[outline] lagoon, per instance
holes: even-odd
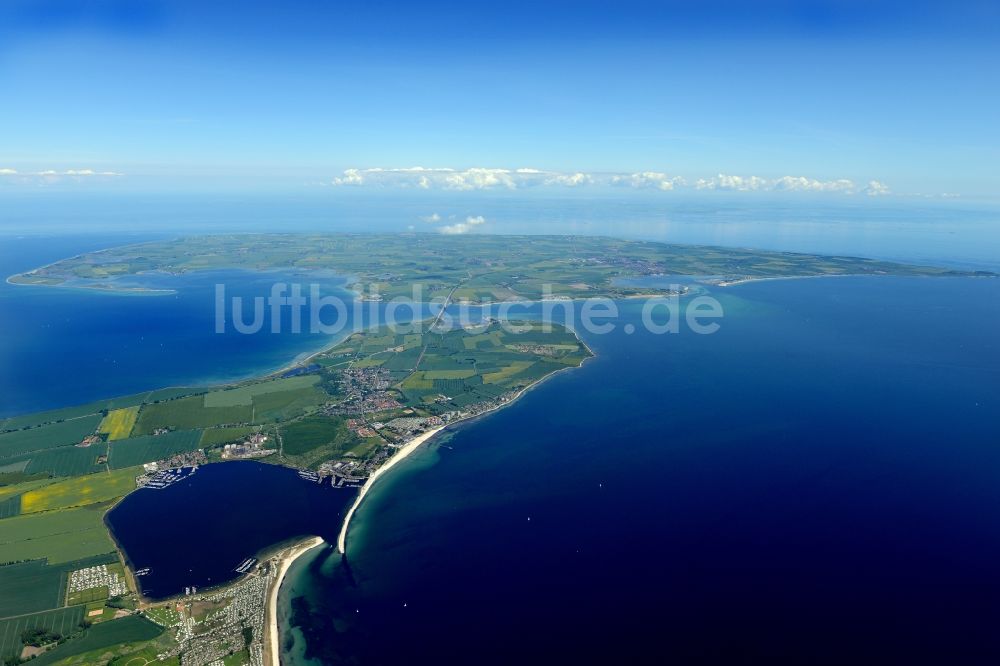
[[[320,536],[334,543],[342,517],[357,491],[352,488],[333,488],[328,484],[302,479],[294,469],[250,461],[233,461],[200,466],[193,474],[163,489],[143,488],[130,494],[108,513],[106,521],[134,571],[149,570],[137,580],[143,596],[155,599],[183,594],[187,587],[197,587],[203,591],[236,579],[238,566],[249,558],[261,559],[288,543],[306,536]]]

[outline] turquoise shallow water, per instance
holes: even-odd
[[[843,278],[760,283],[717,292],[728,314],[716,335],[625,333],[586,337],[599,356],[581,369],[555,377],[499,413],[469,424],[405,462],[368,496],[351,531],[347,562],[325,550],[297,563],[283,597],[288,608],[283,641],[289,663],[538,663],[542,662],[773,663],[989,663],[1000,656],[994,628],[1000,617],[1000,447],[996,411],[1000,406],[1000,281]],[[637,304],[625,304],[624,321],[637,322]]]

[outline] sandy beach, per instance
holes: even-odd
[[[324,540],[318,537],[312,537],[296,545],[279,555],[276,575],[270,590],[265,611],[266,615],[265,624],[267,628],[267,635],[265,639],[264,662],[266,666],[280,666],[280,654],[279,631],[277,617],[277,603],[279,591],[286,573],[294,561],[308,551],[323,544]]]
[[[279,591],[285,575],[293,562],[308,551],[324,543],[323,539],[315,537],[298,544],[279,556],[278,570],[270,591],[266,611],[266,623],[268,634],[266,638],[264,661],[266,666],[280,666],[280,648],[277,618],[277,603]],[[353,515],[374,483],[386,472],[413,453],[422,445],[449,426],[440,426],[415,437],[403,446],[370,476],[359,492],[357,497],[345,516],[338,538],[337,546],[339,553],[345,554],[347,533]],[[509,401],[471,418],[478,418],[512,403],[525,393],[553,376],[576,368],[568,367],[557,371],[521,390]],[[596,356],[584,342],[583,344],[591,354],[584,362]]]
[[[445,425],[426,432],[409,441],[403,446],[370,476],[362,487],[355,501],[345,516],[338,539],[338,551],[343,555],[346,551],[346,538],[348,529],[352,516],[375,481],[388,470],[407,457],[421,445],[446,428]]]
[[[727,287],[756,282],[794,280],[824,278],[847,277],[872,277],[878,275],[870,274],[853,274],[844,273],[840,274],[795,275],[785,276],[778,276],[764,277],[750,276],[728,280],[724,280],[714,283],[707,283],[719,287]]]

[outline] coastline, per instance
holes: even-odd
[[[841,278],[890,277],[894,274],[882,273],[867,274],[863,273],[836,273],[834,274],[800,275],[758,277],[752,276],[730,280],[723,280],[719,282],[706,282],[706,284],[723,288],[757,282],[778,281],[831,278]],[[895,277],[918,278],[944,278],[957,276],[945,274],[939,275],[895,275]],[[998,274],[985,274],[981,275],[967,275],[958,277],[977,278],[996,278]]]
[[[416,437],[397,450],[386,462],[372,473],[363,485],[351,507],[346,514],[338,538],[337,544],[338,552],[342,555],[346,553],[346,537],[351,519],[364,498],[377,479],[394,466],[414,452],[420,446],[445,429],[448,426],[440,426]]]
[[[588,353],[578,365],[566,366],[518,390],[508,400],[485,411],[459,419],[416,436],[398,449],[368,478],[345,516],[337,541],[338,550],[343,555],[346,551],[346,539],[351,519],[370,489],[381,476],[449,426],[485,416],[512,403],[529,390],[561,372],[578,368],[595,355],[574,329],[568,328]],[[264,634],[262,638],[264,663],[273,666],[280,666],[280,641],[278,621],[278,598],[283,581],[293,562],[303,555],[326,542],[317,536],[286,547],[270,558],[276,571],[268,589],[264,607]],[[246,382],[279,376],[290,369],[307,365],[315,358],[342,344],[353,334],[374,327],[346,328],[324,341],[318,349],[302,352],[279,368],[263,372],[255,371],[245,378],[229,381],[200,383],[189,388],[203,388],[237,386]],[[174,599],[146,599],[143,595],[133,567],[105,518],[105,525],[119,560],[124,566],[125,574],[139,601],[140,608],[163,604]],[[447,300],[431,323],[432,328],[438,322],[448,306]],[[491,303],[475,306],[487,311],[497,304]],[[210,590],[226,588],[232,582],[228,582]],[[417,321],[425,323],[433,318],[429,317]],[[124,498],[117,499],[108,512]],[[529,304],[541,301],[523,301]],[[59,287],[63,285],[39,285]],[[152,389],[149,393],[161,389]]]
[[[70,261],[81,257],[88,254],[100,254],[109,252],[115,250],[120,250],[137,247],[159,241],[155,240],[148,240],[134,243],[127,243],[123,245],[115,245],[77,254],[50,262],[32,269],[8,276],[5,280],[6,283],[16,286],[40,286],[70,288],[70,289],[81,288],[86,288],[81,285],[66,285],[65,281],[55,284],[42,284],[20,283],[12,281],[15,278],[28,275],[33,272],[52,267],[64,261]],[[177,240],[177,236],[166,240]],[[116,291],[113,288],[108,291]]]
[[[277,569],[268,594],[267,604],[265,608],[265,626],[267,634],[265,638],[264,655],[264,666],[280,666],[280,651],[279,630],[277,616],[277,604],[279,592],[284,579],[290,567],[295,560],[316,547],[323,545],[325,541],[319,537],[312,537],[293,546],[288,550],[278,555]]]
[[[598,357],[585,341],[577,335],[577,338],[590,355],[584,358],[578,366],[568,366],[554,372],[534,382],[518,391],[510,400],[495,407],[470,417],[457,420],[426,432],[409,441],[392,456],[367,479],[351,507],[345,515],[338,538],[337,545],[338,552],[342,555],[346,555],[346,542],[350,521],[375,481],[392,467],[396,465],[414,452],[423,444],[449,427],[463,422],[480,418],[505,407],[513,403],[528,391],[540,385],[549,379],[564,372],[581,368],[587,361]]]
[[[95,292],[122,295],[160,296],[177,294],[175,289],[161,289],[145,287],[112,287],[100,285],[79,285],[69,284],[65,281],[53,284],[47,283],[19,282],[14,279],[26,275],[22,273],[6,277],[5,283],[17,287],[41,287],[71,289],[84,289]]]
[[[351,519],[370,489],[379,478],[449,426],[484,417],[513,403],[528,391],[540,385],[551,377],[579,368],[587,361],[597,356],[587,343],[577,335],[577,339],[589,355],[582,359],[579,365],[564,367],[520,389],[508,400],[486,411],[459,419],[416,436],[401,447],[366,480],[345,517],[337,541],[338,551],[343,555],[346,551],[346,541]],[[311,537],[287,547],[268,557],[275,569],[273,578],[270,582],[264,607],[263,662],[265,666],[280,666],[280,629],[278,621],[278,599],[283,582],[292,564],[300,557],[327,542],[319,537]],[[119,558],[124,565],[125,572],[137,594],[142,608],[148,605],[159,605],[166,600],[149,600],[144,598],[133,575],[132,567],[109,525],[105,522]],[[228,583],[219,587],[225,588]]]
[[[828,278],[859,277],[881,277],[877,274],[839,273],[833,274],[801,275],[775,276],[765,276],[761,277],[751,276],[716,282],[705,282],[708,284],[722,288],[756,282],[779,281],[809,279]]]

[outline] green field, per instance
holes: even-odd
[[[108,599],[110,589],[106,586],[102,586],[69,593],[67,597],[67,605],[85,605]]]
[[[271,423],[296,417],[306,413],[329,398],[324,392],[314,387],[321,379],[316,375],[301,375],[293,377],[250,383],[240,386],[143,406],[133,432],[133,436],[148,435],[160,428],[175,430],[187,430],[224,427],[244,427],[254,423]]]
[[[280,428],[284,455],[297,464],[308,467],[322,461],[336,458],[341,456],[359,443],[360,439],[348,430],[343,419],[336,417],[315,416],[296,421]]]
[[[12,417],[4,421],[1,427],[5,430],[16,430],[38,426],[42,424],[59,422],[91,415],[97,415],[106,405],[106,401],[101,401],[84,405]]]
[[[314,375],[302,375],[291,377],[261,382],[224,390],[212,391],[204,395],[204,407],[222,407],[249,406],[253,404],[255,397],[273,393],[277,393],[310,387],[317,383],[319,378]]]
[[[32,475],[39,474],[50,474],[54,476],[75,476],[87,474],[104,470],[104,466],[98,463],[98,458],[107,453],[107,444],[102,442],[88,447],[67,446],[35,452],[18,458],[28,462],[25,472]]]
[[[88,629],[82,636],[75,638],[38,657],[32,661],[33,666],[46,666],[69,657],[126,643],[138,643],[151,640],[159,636],[164,631],[161,627],[147,619],[136,614],[97,624]]]
[[[94,433],[103,417],[96,414],[58,423],[0,434],[0,459],[11,458],[32,452],[77,444],[86,437]]]
[[[50,564],[41,559],[0,566],[0,617],[4,617],[36,612],[59,607],[63,605],[65,594],[65,583],[68,572],[100,564],[118,563],[118,558],[113,554],[104,554],[83,559],[55,564]]]
[[[0,479],[5,479],[13,475],[22,474],[26,468],[30,461],[27,458],[13,462],[3,462],[0,466]],[[0,483],[0,493],[2,493],[4,488],[11,484]]]
[[[84,617],[84,606],[54,609],[0,620],[0,660],[20,655],[23,645],[21,638],[22,632],[31,629],[45,629],[66,637],[80,630],[80,624]]]
[[[353,367],[358,368],[375,367],[380,366],[384,363],[386,359],[374,356],[372,356],[360,360],[353,364]]]
[[[279,392],[271,392],[254,397],[253,402],[255,413],[254,422],[259,424],[276,422],[295,418],[313,410],[319,405],[329,400],[329,396],[321,390],[312,386]],[[318,381],[319,377],[314,375],[307,378]]]
[[[204,388],[188,387],[172,387],[152,391],[145,395],[141,402],[146,403],[153,403],[170,400],[186,396],[203,394],[208,390]]]
[[[20,515],[4,519],[0,528],[0,560],[13,561],[48,558],[50,563],[56,564],[114,551],[114,547],[103,521],[103,513],[108,507],[108,503],[98,503],[79,508],[53,511],[38,514]]]
[[[483,375],[483,381],[487,384],[494,384],[503,382],[516,374],[526,369],[532,365],[533,361],[515,361],[495,372],[488,373]]]
[[[169,432],[161,435],[153,435],[138,437],[115,441],[110,446],[109,466],[114,470],[118,470],[143,464],[163,459],[175,454],[194,450],[200,448],[202,433],[199,429],[182,431]]]
[[[20,496],[13,496],[6,499],[0,500],[0,520],[14,516],[19,515],[21,507],[21,500]]]
[[[245,427],[236,427],[207,429],[203,431],[199,445],[202,448],[208,448],[232,442],[241,441],[257,430],[257,428],[247,426]]]
[[[0,566],[0,617],[24,614],[58,607],[62,605],[63,596],[61,585],[65,572],[61,566],[49,566],[45,560],[39,559]]]
[[[296,455],[309,452],[319,446],[340,440],[346,440],[347,431],[343,419],[332,417],[313,417],[295,422],[281,428],[283,448],[287,455]]]
[[[160,660],[158,656],[164,649],[163,641],[164,635],[159,638],[143,642],[107,646],[63,658],[58,662],[58,666],[92,666],[97,663],[106,663],[112,666],[180,666],[180,659],[176,656]]]
[[[166,428],[174,430],[188,430],[213,426],[249,424],[253,419],[253,411],[251,405],[241,405],[221,407],[204,407],[204,396],[191,396],[158,403],[144,405],[133,431],[134,435],[149,435],[159,428]]]

